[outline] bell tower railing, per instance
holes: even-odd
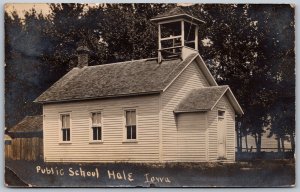
[[[198,33],[199,29],[198,25],[191,21],[181,18],[183,19],[175,19],[177,20],[172,19],[159,22],[158,23],[158,63],[162,62],[162,60],[166,60],[174,57],[178,57],[183,58],[182,52],[183,54],[182,48],[187,47],[193,49],[198,52]],[[167,26],[164,28],[167,32],[168,36],[163,36],[166,32],[161,28],[165,25]]]

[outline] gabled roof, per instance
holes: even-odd
[[[164,61],[162,63],[158,63],[156,59],[147,59],[100,65],[94,66],[88,66],[81,68],[74,68],[53,85],[36,99],[35,102],[45,103],[54,102],[81,100],[101,98],[114,97],[133,95],[138,95],[154,93],[160,93],[165,87],[169,85],[174,78],[190,63],[198,56],[198,53],[192,53],[183,61],[179,59]]]
[[[238,114],[244,114],[242,109],[228,86],[218,86],[212,75],[201,57],[198,53],[192,53],[183,60],[178,59],[168,60],[158,63],[156,59],[147,59],[100,65],[94,66],[88,66],[81,68],[74,68],[38,97],[34,102],[45,103],[56,103],[61,102],[94,99],[117,97],[136,95],[157,94],[165,91],[180,75],[191,62],[195,61],[209,83],[210,87],[202,88],[193,90],[178,106],[174,112],[179,112],[200,111],[211,110],[218,101],[225,93],[231,103]]]
[[[229,87],[229,86],[225,85],[223,86],[219,86],[205,87],[197,89],[194,89],[184,98],[182,100],[179,104],[175,109],[174,112],[176,113],[189,112],[208,111],[213,109],[224,94],[226,93],[230,102],[235,110],[238,114],[243,114],[243,111],[240,106],[236,100]]]
[[[28,132],[41,132],[43,128],[43,119],[42,115],[37,115],[39,116],[27,116],[21,121],[16,125],[9,130],[9,133],[13,133]]]
[[[173,19],[181,17],[200,22],[204,22],[205,21],[201,20],[194,16],[190,9],[190,7],[183,7],[177,6],[177,7],[170,9],[170,10],[158,15],[152,19],[150,20],[153,21],[162,21],[170,19]]]

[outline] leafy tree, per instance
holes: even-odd
[[[9,13],[5,12],[5,101],[6,99],[5,108],[5,112],[6,126],[9,126],[16,122],[12,121],[13,117],[13,114],[15,114],[15,110],[11,110],[15,108],[15,107],[17,100],[13,97],[15,94],[15,89],[13,89],[12,81],[13,82],[15,82],[17,77],[16,73],[14,71],[15,66],[10,63],[10,62],[16,54],[17,55],[15,47],[21,35],[22,27],[21,19],[19,17],[16,11],[12,11],[11,16]],[[16,102],[13,102],[12,99],[16,101]]]
[[[127,60],[156,57],[157,51],[157,27],[149,19],[175,6],[174,4],[103,4],[93,7],[83,4],[49,4],[52,14],[45,16],[36,13],[34,9],[26,13],[24,21],[20,19],[16,12],[5,14],[6,82],[6,119],[8,127],[14,124],[26,115],[35,114],[40,111],[40,106],[33,104],[32,101],[65,73],[77,65],[76,58],[76,50],[79,44],[86,44],[91,51],[90,64],[95,65]],[[238,146],[241,151],[242,138],[249,134],[255,137],[258,153],[261,147],[261,138],[264,133],[264,127],[270,126],[271,134],[275,134],[280,139],[282,147],[285,138],[288,134],[294,147],[295,121],[295,78],[294,69],[295,63],[294,56],[294,10],[288,5],[262,5],[227,4],[223,5],[211,4],[198,4],[187,8],[197,17],[207,22],[201,25],[199,35],[200,53],[205,60],[219,84],[229,84],[245,112],[244,116],[237,118]]]
[[[35,115],[41,113],[41,106],[32,102],[49,84],[47,83],[51,77],[48,75],[48,67],[41,62],[41,56],[43,52],[47,50],[47,38],[41,32],[43,28],[49,24],[49,21],[41,14],[35,13],[37,12],[33,9],[25,13],[24,20],[20,19],[15,11],[10,15],[9,13],[5,13],[5,32],[6,38],[5,42],[6,48],[5,52],[6,56],[5,61],[6,65],[5,72],[5,97],[6,101],[5,105],[6,115],[6,126],[10,127],[20,121],[25,115]]]
[[[238,146],[241,151],[241,145],[242,133],[246,135],[249,133],[257,137],[257,147],[260,151],[261,141],[261,135],[264,133],[262,128],[266,123],[266,114],[264,111],[266,103],[263,99],[264,95],[264,87],[263,83],[267,84],[266,67],[261,63],[257,62],[259,43],[259,36],[255,20],[249,16],[249,5],[232,5],[234,4],[222,5],[209,4],[197,7],[202,10],[201,14],[205,21],[207,22],[204,27],[206,30],[203,37],[207,39],[211,42],[211,46],[203,46],[200,52],[206,60],[218,83],[230,85],[246,114],[242,117],[238,117],[238,122],[242,122],[240,127],[243,131],[238,131]]]
[[[255,137],[257,150],[259,153],[261,146],[261,138],[264,133],[264,128],[272,124],[272,130],[276,129],[275,122],[271,124],[270,117],[273,106],[280,106],[278,100],[284,91],[279,89],[278,85],[278,73],[283,74],[279,66],[284,66],[289,72],[289,82],[285,82],[293,93],[295,79],[293,73],[294,69],[293,30],[293,13],[292,8],[287,5],[215,5],[197,5],[199,17],[203,17],[207,22],[204,26],[207,30],[203,33],[203,37],[210,40],[210,46],[203,46],[200,52],[208,62],[209,66],[215,77],[220,84],[229,84],[233,90],[245,112],[245,116],[237,118],[241,123],[239,133],[241,133],[238,139],[239,147],[241,147],[241,138],[249,134]],[[279,112],[283,120],[289,117],[292,127],[294,116],[293,110],[294,104],[291,105],[289,109],[290,113]],[[294,97],[292,96],[284,105],[290,104]],[[285,135],[288,130],[282,131]],[[280,74],[281,80],[284,78]],[[287,61],[290,63],[286,66]]]
[[[97,64],[145,58],[156,57],[157,51],[157,27],[149,20],[158,14],[164,12],[167,7],[171,7],[175,5],[155,4],[104,4],[106,5],[90,9],[85,16],[85,21],[88,22],[88,29],[87,30],[92,38],[88,39],[88,44],[94,54],[96,54],[95,58],[98,60]],[[98,38],[98,42],[93,40]]]
[[[284,140],[288,134],[291,141],[293,152],[295,147],[294,137],[295,129],[295,60],[294,43],[295,39],[294,32],[294,9],[289,5],[264,5],[266,6],[251,5],[251,17],[258,21],[259,41],[260,45],[258,51],[260,53],[258,57],[258,62],[265,64],[265,68],[263,68],[268,78],[268,82],[264,79],[260,80],[260,84],[267,83],[264,88],[267,93],[264,99],[267,104],[265,111],[269,120],[271,135],[275,134],[279,142],[278,148],[280,151],[280,145],[284,150]]]
[[[52,70],[59,72],[62,74],[66,73],[71,68],[72,60],[76,54],[77,43],[84,38],[85,33],[84,26],[83,15],[85,4],[76,4],[72,3],[70,4],[49,4],[51,10],[51,14],[49,16],[49,20],[51,21],[51,25],[45,31],[45,33],[50,42],[49,50],[43,54],[43,60],[48,63],[52,66]]]
[[[89,8],[83,4],[49,4],[51,11],[50,15],[44,16],[41,14],[37,14],[34,8],[25,14],[25,18],[22,21],[14,11],[11,16],[6,12],[6,61],[7,65],[6,70],[6,124],[9,128],[20,121],[24,116],[37,114],[41,113],[41,106],[31,102],[70,69],[77,65],[76,60],[76,49],[80,43],[86,43],[91,50],[92,48],[91,64],[99,64],[103,63],[141,58],[147,55],[148,51],[154,53],[153,46],[156,50],[156,38],[152,37],[156,34],[156,30],[148,31],[142,28],[155,27],[139,13],[144,13],[146,18],[151,18],[166,7],[164,4],[147,5],[123,4],[105,4],[97,8]],[[145,46],[141,49],[137,44]],[[148,12],[145,10],[152,9]]]

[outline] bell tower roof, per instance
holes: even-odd
[[[183,18],[189,21],[192,21],[206,23],[202,20],[197,18],[189,11],[188,7],[180,7],[178,6],[162,14],[157,15],[157,16],[152,19],[151,20],[151,21],[156,22],[161,22],[172,19],[176,19]]]

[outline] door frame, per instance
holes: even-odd
[[[217,110],[217,138],[218,146],[217,144],[218,148],[217,157],[218,160],[222,160],[226,159],[226,117],[225,119],[226,115],[226,111],[225,108],[221,108]],[[219,151],[220,144],[219,143],[219,134],[221,133],[221,129],[223,133],[222,132],[223,140],[223,146],[222,148],[224,149],[224,153],[221,155]],[[219,119],[222,119],[223,122],[222,123],[224,126],[220,128],[219,121]]]

